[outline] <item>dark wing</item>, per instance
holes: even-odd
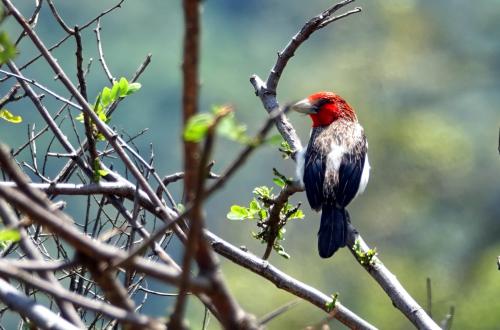
[[[323,187],[325,175],[326,163],[326,157],[321,155],[315,148],[309,145],[305,154],[304,167],[304,173],[303,180],[306,192],[307,198],[312,209],[316,210],[320,210],[322,206],[324,198]]]
[[[367,149],[366,146],[366,140],[364,135],[362,139],[349,153],[345,153],[342,158],[339,170],[339,178],[338,183],[334,189],[334,198],[336,204],[342,207],[346,207],[354,198],[358,192],[361,179],[363,172],[366,156]]]

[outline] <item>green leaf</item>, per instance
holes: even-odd
[[[253,193],[259,197],[262,198],[272,198],[271,191],[272,193],[272,188],[270,188],[266,186],[262,186],[254,188]]]
[[[290,259],[290,255],[285,251],[282,245],[276,244],[273,247],[274,249],[278,254],[279,255],[286,259]]]
[[[4,64],[5,63],[9,60],[15,57],[16,53],[16,49],[14,44],[10,41],[8,34],[4,31],[5,32],[0,32],[0,64]]]
[[[122,97],[123,97],[127,96],[127,94],[129,87],[127,86],[129,86],[128,82],[126,78],[122,77],[119,81],[118,83],[119,87],[119,96]]]
[[[284,236],[286,232],[286,228],[283,227],[279,229],[278,234],[276,238],[279,241],[285,240],[284,237]]]
[[[338,300],[338,292],[331,295],[332,300],[326,303],[325,306],[327,310],[327,312],[331,312],[335,307]]]
[[[276,252],[281,256],[286,259],[290,259],[290,255],[286,252],[284,250],[280,250]]]
[[[249,207],[250,211],[258,212],[261,208],[261,207],[258,201],[255,198],[250,202]]]
[[[99,169],[97,172],[101,178],[102,177],[103,177],[109,174],[109,171],[103,169]]]
[[[128,85],[128,89],[126,95],[130,95],[138,91],[142,86],[140,83],[136,82],[132,83],[129,83]]]
[[[202,140],[207,133],[209,128],[214,122],[214,115],[209,113],[201,113],[203,114],[198,114],[191,117],[188,121],[185,128],[183,136],[185,141],[194,142],[198,142]]]
[[[266,139],[265,142],[267,144],[273,145],[277,145],[277,146],[281,145],[281,144],[283,140],[282,136],[278,134],[276,134]]]
[[[302,210],[298,209],[288,217],[290,218],[288,219],[303,219],[305,215],[304,214]]]
[[[182,213],[185,211],[185,207],[184,204],[180,203],[178,203],[177,206],[178,211]]]
[[[243,220],[249,217],[249,211],[247,208],[237,205],[232,205],[230,209],[230,211],[227,215],[227,218],[230,220]]]
[[[262,208],[261,210],[260,208],[258,215],[259,215],[259,219],[262,220],[267,219],[268,217],[268,211],[266,209]]]
[[[75,120],[80,121],[78,122],[84,123],[84,117],[83,112],[81,113],[77,116],[76,115]]]
[[[4,229],[0,230],[0,242],[4,242],[8,241],[15,242],[19,241],[21,237],[19,231],[16,229]]]
[[[287,159],[291,157],[293,153],[293,151],[290,146],[287,142],[283,140],[280,145],[279,151],[282,152],[282,157],[285,159]]]
[[[101,96],[100,101],[103,107],[107,107],[111,102],[111,89],[108,87],[104,87],[101,93]]]
[[[283,188],[286,184],[286,183],[282,178],[276,177],[274,179],[273,177],[273,182],[278,186],[281,188]]]
[[[120,88],[119,84],[115,82],[112,87],[111,90],[111,94],[110,96],[112,100],[113,101],[117,100],[119,96],[119,92]]]
[[[247,129],[246,125],[238,123],[235,118],[234,113],[229,113],[227,116],[221,119],[217,127],[217,134],[232,141],[234,141],[242,144],[246,144],[251,140],[245,133]],[[215,110],[216,115],[218,110]]]
[[[17,124],[22,122],[22,118],[23,117],[14,115],[6,109],[1,109],[0,112],[0,118],[1,118],[9,122]]]

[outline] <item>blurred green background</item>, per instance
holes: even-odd
[[[433,317],[440,322],[451,306],[455,306],[454,329],[500,329],[500,275],[495,260],[500,253],[500,161],[497,149],[500,120],[500,1],[443,1],[387,0],[382,1],[357,1],[363,12],[335,23],[313,35],[298,51],[287,67],[279,85],[278,98],[282,103],[298,99],[318,90],[332,90],[345,97],[356,110],[370,142],[371,179],[366,192],[349,207],[353,222],[370,245],[376,247],[382,259],[419,303],[425,305],[427,276],[433,280]],[[161,175],[181,170],[180,145],[181,126],[180,111],[181,86],[182,14],[180,1],[129,1],[101,21],[104,52],[113,75],[130,77],[147,53],[153,53],[153,62],[141,78],[142,90],[124,101],[111,123],[133,135],[147,126],[150,130],[136,142],[146,156],[151,142],[155,145],[157,170]],[[234,104],[238,118],[253,133],[267,117],[248,80],[253,72],[265,78],[279,51],[306,20],[331,5],[332,1],[316,0],[248,1],[215,0],[204,2],[201,74],[201,110],[208,110],[212,104]],[[289,223],[284,248],[293,256],[288,261],[274,254],[270,261],[282,270],[328,294],[338,292],[340,301],[362,317],[382,329],[408,329],[413,326],[392,306],[391,301],[345,248],[328,260],[320,259],[315,248],[319,216],[305,204],[306,219]],[[271,184],[272,166],[291,176],[294,172],[293,162],[282,160],[276,147],[268,146],[259,150],[226,187],[209,201],[206,210],[209,228],[237,246],[244,245],[259,256],[266,248],[250,236],[256,229],[253,222],[232,222],[224,218],[231,204],[247,204],[254,186]],[[248,271],[222,259],[222,268],[231,291],[248,311],[260,316],[295,298]],[[0,139],[17,148],[26,138],[26,123],[35,122],[41,127],[40,118],[28,100],[9,108],[26,119],[22,126],[0,122]],[[116,2],[94,1],[58,1],[56,5],[69,25],[82,24]],[[272,321],[269,329],[298,329],[316,323],[325,316],[323,312],[303,301],[291,311]],[[84,33],[84,56],[94,58],[89,77],[89,94],[93,98],[107,82],[98,62],[94,33],[88,28]],[[49,46],[59,40],[63,34],[45,4],[36,29]],[[215,171],[221,171],[242,147],[222,139],[217,146]],[[24,73],[66,95],[46,66],[39,62]],[[75,82],[74,42],[70,41],[53,52]],[[305,145],[310,125],[309,118],[292,113],[291,118]],[[193,330],[201,327],[203,310],[196,300],[190,303],[189,318]],[[150,314],[165,315],[171,301],[162,297],[145,305]],[[20,65],[37,53],[25,39],[19,46],[21,53],[15,61]],[[32,2],[16,1],[25,15],[31,14]],[[11,18],[4,24],[13,37],[19,31]],[[46,97],[49,110],[56,111],[59,103]],[[77,218],[85,205],[69,205]],[[297,194],[294,201],[305,201],[305,194]],[[338,322],[332,321],[332,328],[344,328]],[[56,173],[60,167],[54,166],[48,173]],[[179,198],[180,185],[173,189]],[[5,92],[9,86],[5,83],[0,89]],[[219,328],[213,320],[210,328]],[[173,254],[180,257],[178,248]]]

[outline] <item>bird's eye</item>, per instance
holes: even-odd
[[[331,101],[327,99],[321,99],[314,103],[313,108],[315,112],[318,112],[321,108],[323,106],[327,104],[331,103]]]

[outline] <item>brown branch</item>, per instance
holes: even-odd
[[[84,120],[85,134],[87,138],[88,147],[89,153],[88,161],[91,166],[94,173],[93,178],[98,177],[94,172],[100,169],[100,163],[95,140],[93,126],[91,121],[88,115],[84,113],[83,116]],[[83,50],[80,32],[78,26],[74,26],[74,33],[76,44],[76,52],[77,76],[80,88],[80,91],[84,99],[88,100],[87,90],[86,86],[86,82],[83,69]]]
[[[267,262],[226,242],[209,231],[205,231],[205,235],[216,252],[226,258],[269,280],[280,288],[289,292],[315,305],[321,309],[327,311],[326,304],[331,301],[330,297],[311,287],[295,279],[274,267]],[[98,184],[81,185],[67,184],[56,184],[49,188],[49,184],[41,184],[31,183],[30,186],[42,189],[47,192],[51,189],[51,193],[56,193],[73,195],[84,194],[105,194],[110,193],[133,200],[135,188],[132,184],[120,182],[102,182]],[[354,328],[365,329],[376,329],[365,321],[357,316],[341,304],[337,304],[333,312],[335,317],[345,324]],[[139,200],[140,204],[154,214],[158,215],[158,210],[153,205],[145,193],[139,193]],[[6,182],[0,184],[0,191],[2,187],[16,187],[16,183]],[[147,244],[146,240],[143,244]]]
[[[99,19],[110,13],[115,10],[121,7],[122,3],[126,0],[120,0],[117,4],[106,10],[102,12],[98,15],[81,26],[80,31],[85,29],[94,23]],[[47,49],[51,51],[59,47],[73,35],[68,34],[56,43]],[[29,66],[44,56],[41,54],[35,57],[18,68],[21,70],[21,71]],[[37,0],[37,8],[36,15],[38,15],[38,12],[41,7],[42,2],[41,0]],[[4,82],[6,80],[11,77],[1,78],[0,82]],[[23,31],[22,36],[26,35]],[[20,39],[15,43],[17,44]]]
[[[182,71],[183,75],[183,94],[182,98],[183,116],[183,126],[185,127],[189,119],[198,112],[198,104],[199,80],[198,76],[200,41],[200,0],[183,0],[184,18],[185,22]],[[198,167],[199,147],[197,143],[187,141],[183,141],[184,165],[185,178],[184,183],[184,196],[183,198],[185,205],[194,200],[197,182]]]
[[[187,294],[188,283],[190,275],[192,258],[205,246],[199,246],[202,245],[204,221],[202,213],[203,193],[205,181],[208,174],[207,165],[213,148],[215,129],[219,121],[223,116],[221,115],[216,117],[213,124],[209,127],[204,146],[201,158],[198,163],[198,169],[196,186],[192,209],[189,214],[191,220],[187,228],[188,232],[187,235],[188,239],[185,245],[185,249],[182,267],[183,275],[181,283],[179,287],[179,294],[176,301],[173,313],[171,315],[169,327],[175,329],[179,329],[184,328],[183,323],[183,318],[185,313]],[[200,265],[200,272],[205,272],[205,270]]]
[[[25,96],[19,96],[17,95],[18,91],[21,86],[18,84],[16,84],[9,90],[5,96],[0,99],[0,108],[2,108],[8,103],[20,100],[20,99]]]
[[[53,57],[35,32],[27,24],[24,18],[10,0],[2,0],[2,2],[16,20],[23,28],[37,48],[43,55],[47,62],[67,89],[75,98],[82,108],[82,111],[88,115],[99,131],[113,147],[122,160],[126,167],[137,180],[140,187],[146,192],[148,196],[161,211],[163,220],[167,222],[171,221],[170,215],[138,168],[134,164],[130,159],[122,146],[127,144],[108,126],[104,123],[90,107],[87,102],[72,83],[58,63]]]
[[[159,320],[152,319],[145,316],[134,313],[104,302],[92,299],[86,298],[82,296],[66,290],[59,286],[54,286],[49,282],[33,276],[27,272],[12,266],[12,264],[4,260],[0,260],[0,274],[4,277],[13,278],[22,281],[35,288],[49,294],[57,299],[88,309],[88,310],[103,314],[110,318],[119,320],[120,322],[133,324],[139,327],[149,329],[163,329],[165,328]],[[84,325],[80,328],[86,328]]]
[[[21,237],[20,244],[23,251],[29,259],[39,262],[43,260],[41,255],[31,240],[24,228],[18,228]],[[56,299],[56,301],[62,313],[63,317],[76,326],[82,328],[86,327],[85,326],[78,315],[73,305],[64,300]],[[15,228],[19,226],[20,222],[16,216],[4,200],[0,198],[0,217],[5,225]],[[44,270],[39,272],[40,276],[44,278],[51,286],[63,290],[63,288],[54,275],[54,274],[46,270]]]
[[[65,214],[50,207],[50,203],[46,197],[40,192],[31,187],[23,174],[10,157],[9,151],[4,145],[0,145],[0,167],[16,182],[17,186],[22,193],[16,189],[4,186],[0,186],[0,195],[11,204],[14,205],[31,217],[32,220],[41,224],[50,231],[63,239],[68,243],[72,245],[75,250],[86,256],[113,264],[113,260],[118,259],[124,259],[128,256],[126,252],[112,246],[110,246],[90,238],[80,232],[71,225],[74,221]],[[180,283],[180,276],[179,271],[165,265],[157,264],[153,266],[142,258],[138,257],[134,257],[127,263],[122,266],[126,268],[131,268],[157,278],[163,281],[177,285]],[[190,280],[190,290],[194,292],[209,291],[210,287],[203,278],[194,278]]]

